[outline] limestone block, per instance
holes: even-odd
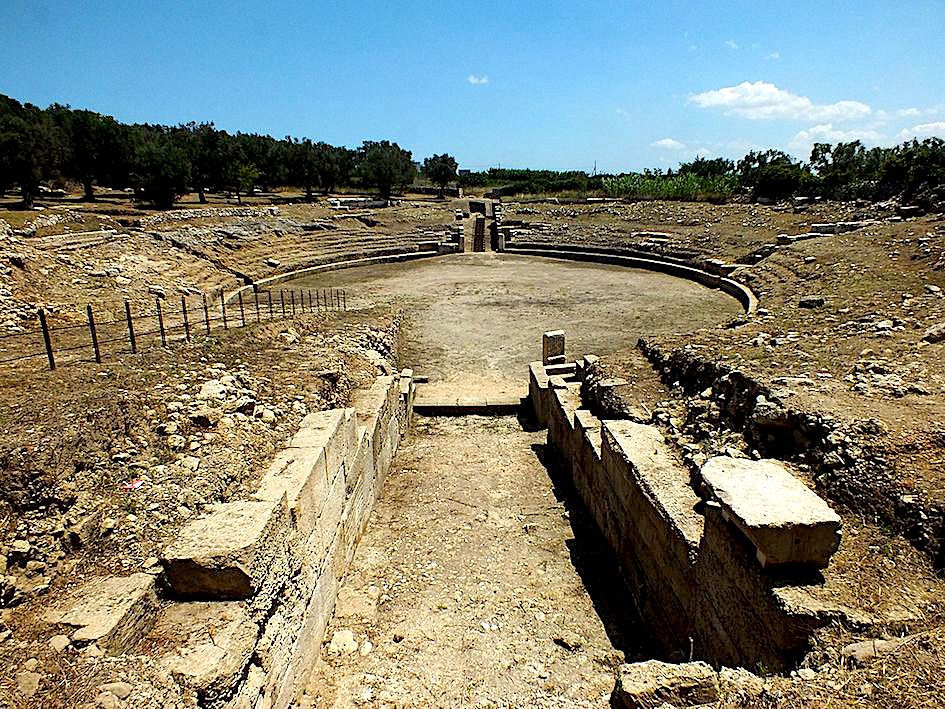
[[[362,478],[370,487],[374,485],[375,476],[372,441],[365,426],[358,426],[356,437],[358,442],[356,452],[353,456],[351,465],[345,465],[345,480],[346,488],[353,488]]]
[[[318,559],[323,559],[327,555],[329,547],[341,522],[342,514],[345,505],[346,491],[344,475],[338,475],[332,483],[316,523],[314,531],[310,539],[311,554]]]
[[[307,415],[303,420],[299,431],[293,439],[290,447],[279,453],[262,480],[254,499],[275,502],[285,494],[294,526],[304,538],[311,532],[324,501],[329,483],[343,466],[346,459],[354,454],[357,443],[356,420],[353,409],[335,409]]]
[[[553,331],[548,331],[543,334],[542,345],[542,360],[545,365],[552,364],[551,358],[564,358],[565,354],[565,334],[563,330],[557,330]]]
[[[77,645],[95,643],[104,651],[110,654],[119,654],[129,651],[148,631],[153,623],[158,604],[153,576],[143,573],[137,573],[127,577],[110,577],[95,580],[80,588],[70,604],[48,611],[45,615],[45,620],[50,623],[67,625],[75,628],[70,640]]]
[[[703,517],[695,509],[701,500],[691,487],[689,473],[667,445],[661,432],[656,427],[624,420],[603,422],[602,458],[606,463],[609,452],[611,467],[619,462],[625,463],[635,483],[650,501],[658,515],[669,524],[674,537],[681,537],[693,551],[697,548],[703,532]]]
[[[291,448],[323,449],[325,454],[325,464],[327,476],[331,477],[344,461],[349,451],[356,443],[356,422],[354,409],[335,409],[309,414],[303,418],[298,432],[291,441]]]
[[[328,483],[323,449],[287,448],[278,454],[264,476],[252,498],[260,501],[275,502],[282,498],[286,497],[293,525],[303,535],[308,534],[312,529],[325,496]]]
[[[676,707],[687,707],[706,704],[715,704],[718,700],[719,687],[716,673],[708,664],[701,662],[674,664],[653,660],[620,666],[611,702],[612,706],[628,709],[650,709],[665,703]]]
[[[787,564],[798,564],[824,568],[840,544],[841,520],[826,502],[795,477],[780,462],[769,460],[760,461],[717,457],[709,460],[700,471],[707,493],[721,505],[724,517],[734,523],[755,546],[759,562],[765,567]]]
[[[237,600],[250,598],[266,584],[275,585],[279,579],[273,578],[275,570],[284,559],[291,524],[285,494],[277,501],[244,501],[224,503],[212,506],[208,515],[194,520],[182,529],[175,540],[164,551],[161,561],[173,594],[182,599]]]
[[[330,549],[323,568],[302,617],[302,622],[292,648],[290,663],[280,678],[267,688],[266,695],[271,698],[272,705],[281,707],[290,706],[304,687],[306,679],[317,659],[328,623],[333,613],[339,587],[338,578],[332,571],[336,564],[336,559],[342,555],[337,543]]]
[[[205,703],[212,703],[214,699],[226,697],[240,680],[254,652],[258,631],[257,625],[251,620],[244,604],[240,602],[196,602],[171,604],[160,615],[150,636],[163,647],[170,645],[175,648],[159,658],[159,664],[181,684],[195,690]]]

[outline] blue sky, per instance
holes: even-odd
[[[945,135],[945,0],[822,2],[554,2],[264,2],[81,1],[1,0],[0,93],[43,106],[55,101],[111,114],[124,121],[172,123],[211,120],[223,129],[307,137],[355,147],[365,139],[394,139],[420,159],[446,150],[472,170],[495,166],[593,170],[610,171],[673,166],[698,154],[738,157],[754,147],[778,147],[806,159],[811,142],[862,139],[869,144],[892,145],[914,135]]]

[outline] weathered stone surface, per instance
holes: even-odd
[[[840,518],[826,503],[778,462],[769,460],[757,461],[724,457],[709,459],[700,471],[707,493],[721,505],[724,516],[735,524],[755,546],[758,559],[763,566],[798,564],[824,568],[840,543]]]
[[[243,501],[213,505],[209,514],[190,523],[181,530],[176,540],[164,550],[162,561],[171,590],[179,599],[236,600],[249,598],[259,590],[283,553],[290,525],[285,495],[277,501]]]
[[[719,689],[717,675],[709,665],[703,662],[694,662],[682,664],[673,664],[652,660],[645,662],[623,665],[619,669],[611,705],[627,709],[651,709],[665,703],[678,707],[687,707],[704,704],[714,704],[718,699]]]
[[[330,483],[344,465],[344,461],[352,457],[357,444],[356,418],[353,409],[336,409],[307,415],[300,424],[299,432],[294,436],[290,447],[282,451],[271,464],[253,498],[274,502],[285,494],[294,526],[305,537],[312,531],[325,500]]]
[[[548,331],[543,334],[542,347],[542,360],[544,365],[553,364],[553,358],[563,358],[560,360],[554,359],[554,362],[563,361],[565,354],[565,333],[561,330]]]
[[[719,672],[718,676],[722,702],[733,702],[740,701],[745,702],[756,699],[764,692],[765,686],[762,678],[742,668],[733,669],[724,667]]]
[[[640,487],[653,502],[664,518],[671,522],[681,536],[690,545],[697,546],[701,537],[703,528],[703,518],[695,509],[700,500],[689,484],[689,474],[681,462],[674,456],[659,429],[653,426],[626,421],[604,421],[603,425],[604,439],[609,445],[604,446],[626,461]]]
[[[876,638],[851,644],[844,647],[841,652],[844,657],[848,658],[861,665],[865,664],[874,659],[878,656],[892,652],[896,650],[904,644],[910,638],[902,638],[882,639]]]
[[[945,341],[945,323],[939,323],[927,329],[922,336],[922,340],[929,343],[936,343]]]
[[[258,627],[250,618],[244,604],[237,602],[208,603],[196,602],[171,605],[160,615],[151,634],[154,639],[175,645],[174,650],[162,656],[158,662],[180,683],[195,690],[204,701],[227,695],[242,677],[255,649]]]
[[[147,632],[153,623],[158,604],[153,576],[143,573],[137,573],[127,577],[110,577],[93,581],[79,589],[71,604],[48,611],[44,618],[49,623],[67,625],[75,628],[70,640],[77,645],[96,643],[100,649],[110,654],[120,654],[130,650]]]

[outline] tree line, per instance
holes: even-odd
[[[455,180],[461,187],[488,188],[499,194],[600,194],[634,199],[725,200],[738,196],[777,199],[799,195],[844,200],[884,200],[894,198],[930,209],[945,210],[945,141],[937,137],[906,142],[892,148],[866,147],[859,141],[815,144],[806,163],[778,150],[752,151],[739,160],[699,157],[672,170],[646,170],[640,173],[590,175],[582,171],[502,169],[458,173],[456,160],[448,154],[430,156],[418,167],[410,152],[389,141],[366,141],[356,150],[306,138],[277,139],[267,135],[219,130],[210,122],[175,125],[124,124],[109,116],[56,104],[43,109],[0,94],[0,197],[15,187],[28,208],[44,183],[81,183],[85,200],[95,200],[95,184],[133,190],[135,198],[165,209],[186,193],[196,193],[203,204],[206,191],[234,193],[238,201],[257,187],[264,190],[290,185],[302,189],[309,200],[317,190],[327,193],[339,188],[374,189],[384,197],[411,184],[420,172],[441,189]]]
[[[499,194],[594,193],[624,198],[723,201],[742,195],[754,198],[781,199],[794,196],[821,197],[840,200],[859,199],[877,201],[892,199],[930,209],[945,210],[945,141],[939,138],[912,140],[890,148],[868,148],[859,141],[815,144],[807,163],[799,161],[780,150],[752,151],[737,161],[720,158],[698,157],[673,169],[590,176],[581,171],[564,171],[497,169],[459,174],[459,184],[465,187],[491,188]]]
[[[235,193],[237,200],[257,187],[263,190],[289,185],[303,189],[308,200],[316,190],[328,193],[340,187],[372,188],[385,197],[411,183],[419,174],[410,152],[389,141],[365,141],[357,150],[304,138],[287,137],[281,140],[265,135],[219,130],[210,122],[175,125],[124,124],[109,116],[56,104],[43,109],[0,94],[0,197],[16,187],[25,207],[31,207],[43,183],[81,183],[85,200],[94,201],[96,184],[132,190],[136,198],[166,209],[184,194],[197,193],[200,203],[206,203],[206,191]],[[428,157],[421,170],[441,190],[456,178],[457,162],[447,154]]]

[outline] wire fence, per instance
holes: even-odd
[[[211,295],[181,296],[179,301],[157,297],[151,312],[139,310],[133,315],[131,302],[125,300],[123,316],[97,316],[91,304],[87,305],[85,322],[56,325],[52,315],[41,308],[38,312],[39,329],[0,335],[0,366],[9,367],[34,360],[41,361],[44,357],[50,371],[65,362],[82,361],[101,362],[110,355],[133,353],[158,346],[166,348],[177,342],[188,342],[195,338],[252,324],[291,318],[301,314],[347,310],[347,297],[344,288],[280,290],[242,289],[228,297],[222,290]]]

